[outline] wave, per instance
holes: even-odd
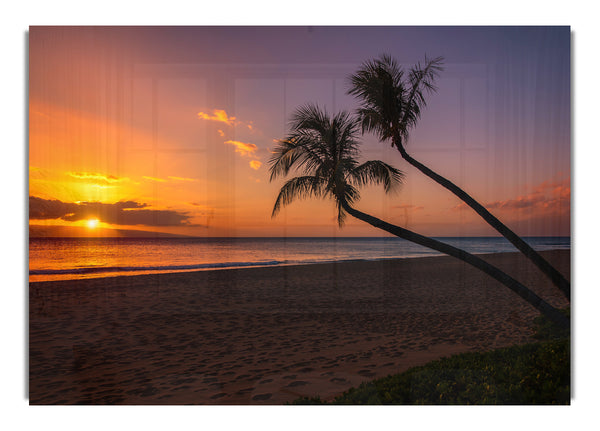
[[[28,275],[49,275],[72,274],[88,274],[112,272],[134,272],[157,271],[173,271],[184,270],[207,269],[232,268],[260,266],[275,266],[287,263],[286,261],[259,261],[257,262],[229,262],[201,264],[183,265],[151,266],[114,266],[92,267],[57,269],[42,269],[30,270]]]
[[[168,272],[192,270],[230,269],[250,267],[320,264],[350,262],[392,260],[401,258],[412,257],[424,257],[421,255],[407,256],[382,257],[374,258],[324,259],[288,260],[279,261],[277,260],[268,261],[236,262],[211,263],[201,264],[179,265],[149,266],[103,266],[55,269],[34,269],[29,271],[29,275],[78,275],[127,272]]]
[[[398,259],[417,258],[443,255],[442,253],[432,250],[417,247],[404,249],[399,254],[394,254],[369,256],[369,253],[348,253],[344,256],[334,256],[329,255],[305,257],[295,256],[285,260],[241,261],[192,264],[165,265],[127,266],[86,266],[56,269],[46,268],[29,270],[29,276],[63,276],[67,278],[88,277],[103,277],[112,274],[127,273],[131,274],[203,270],[234,269],[238,268],[317,264],[370,261],[381,261]],[[493,244],[479,244],[464,247],[463,238],[452,239],[446,239],[446,242],[464,249],[473,254],[480,254],[510,252],[516,252],[509,246],[500,246]],[[561,243],[550,240],[544,244],[537,244],[536,249],[540,250],[563,249],[570,249],[570,243]]]

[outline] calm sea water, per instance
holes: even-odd
[[[249,267],[320,263],[336,261],[371,260],[441,255],[434,251],[397,238],[168,238],[151,239],[147,238],[31,238],[29,242],[29,269],[30,281],[60,280],[151,273]],[[484,253],[515,252],[515,248],[503,238],[492,237],[452,238],[445,237],[436,239],[477,254]],[[570,237],[530,237],[525,239],[535,250],[570,249]]]

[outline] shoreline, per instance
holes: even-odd
[[[487,350],[531,341],[531,321],[539,313],[518,296],[483,273],[449,256],[435,256],[392,260],[244,268],[29,283],[29,338],[30,404],[282,404],[306,395],[330,399],[361,383],[456,353]],[[519,253],[489,254],[484,258],[521,281],[557,308],[568,304],[546,278]],[[570,249],[541,253],[567,277],[570,272]]]
[[[397,260],[430,258],[437,257],[449,257],[440,253],[426,256],[389,257],[369,259],[356,259],[313,261],[301,262],[287,262],[283,261],[274,263],[276,261],[266,262],[243,262],[235,266],[236,262],[230,262],[231,266],[227,266],[228,263],[224,263],[189,265],[192,266],[200,266],[196,268],[168,269],[173,267],[165,266],[164,269],[152,269],[155,267],[150,267],[146,270],[113,270],[101,268],[95,268],[87,275],[85,271],[74,273],[65,271],[78,271],[76,270],[54,270],[58,273],[37,273],[31,274],[31,271],[45,271],[43,270],[30,270],[29,277],[29,283],[41,283],[59,281],[101,279],[105,278],[126,277],[131,277],[162,274],[190,273],[201,272],[267,268],[312,265],[347,264],[363,262],[397,261]],[[512,253],[519,254],[518,250],[509,252],[481,253],[471,253],[483,258],[488,255]],[[570,249],[550,249],[542,252],[572,251]],[[32,277],[46,277],[46,279],[40,280],[31,280]],[[105,271],[107,275],[94,275]],[[60,278],[67,275],[72,276],[71,278]],[[201,267],[205,265],[210,265],[207,267]]]

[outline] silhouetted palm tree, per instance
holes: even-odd
[[[374,132],[382,141],[391,140],[392,146],[396,147],[407,162],[450,191],[468,205],[544,272],[570,301],[570,282],[523,240],[462,189],[411,157],[404,148],[411,128],[415,126],[420,117],[422,108],[426,105],[425,94],[436,90],[434,80],[442,69],[442,58],[426,59],[423,65],[418,63],[406,73],[390,56],[384,55],[378,59],[365,62],[357,72],[350,77],[350,88],[348,93],[357,97],[362,105],[357,111],[362,127],[363,132],[368,131]]]
[[[326,112],[313,105],[308,105],[298,109],[292,117],[290,134],[278,143],[269,162],[270,176],[271,181],[279,177],[286,177],[292,169],[302,175],[291,178],[283,185],[275,202],[272,214],[273,218],[286,205],[299,198],[315,197],[332,199],[337,206],[338,224],[343,225],[346,214],[350,215],[399,237],[457,258],[481,270],[511,289],[553,321],[564,327],[569,327],[569,320],[557,310],[526,287],[505,273],[476,256],[449,245],[390,224],[357,210],[352,206],[360,197],[358,188],[368,183],[383,184],[385,192],[389,192],[402,181],[403,175],[400,171],[381,161],[369,161],[359,165],[357,158],[359,154],[357,137],[360,124],[346,112],[342,112],[330,118]]]

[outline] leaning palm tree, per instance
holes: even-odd
[[[361,67],[350,79],[350,88],[348,93],[355,96],[362,102],[357,112],[361,123],[363,132],[368,131],[374,132],[382,141],[391,140],[391,145],[397,148],[404,159],[420,171],[450,191],[469,206],[545,273],[570,301],[570,282],[528,244],[462,189],[413,158],[407,153],[405,148],[410,129],[415,126],[420,117],[422,108],[426,106],[425,94],[436,90],[434,80],[442,69],[442,58],[426,59],[423,65],[417,63],[407,74],[389,55],[382,55],[379,59],[367,61]]]
[[[569,320],[557,310],[529,289],[502,271],[476,256],[454,247],[436,240],[388,223],[355,209],[353,205],[360,198],[359,187],[370,183],[383,185],[385,191],[390,192],[401,182],[403,175],[400,171],[381,161],[368,161],[359,165],[357,159],[359,155],[357,138],[359,131],[359,123],[346,112],[342,112],[330,118],[325,111],[314,105],[308,105],[298,109],[293,115],[291,123],[291,133],[284,139],[279,141],[269,162],[270,180],[287,176],[292,169],[302,175],[294,177],[285,182],[276,199],[272,213],[272,218],[276,216],[282,208],[298,198],[314,197],[332,199],[337,206],[337,223],[342,227],[347,214],[401,238],[457,258],[481,270],[515,292],[554,322],[563,327],[569,327]]]

